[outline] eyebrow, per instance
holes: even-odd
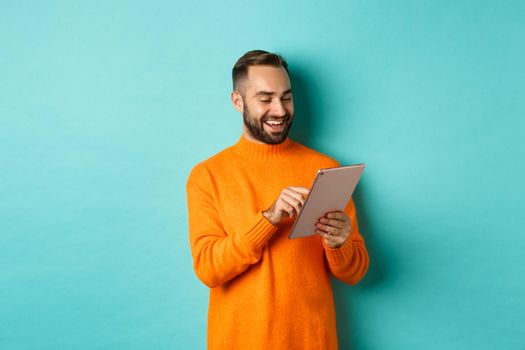
[[[275,92],[265,91],[258,91],[255,95],[256,97],[261,96],[271,96],[275,95]],[[289,89],[285,91],[284,90],[283,95],[285,95],[291,93],[292,91],[293,90]]]

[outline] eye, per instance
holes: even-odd
[[[292,101],[292,98],[293,97],[290,96],[282,98],[282,101],[288,102]]]
[[[261,101],[259,102],[266,103],[270,103],[271,101],[271,99],[262,99],[258,101]]]

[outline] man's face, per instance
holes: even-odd
[[[240,84],[239,88],[242,101],[242,111],[244,124],[244,128],[243,132],[246,137],[254,141],[269,144],[280,144],[286,139],[291,126],[294,113],[293,100],[290,81],[285,69],[281,67],[265,66],[249,66],[247,79]]]

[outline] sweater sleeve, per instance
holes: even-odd
[[[189,224],[189,236],[194,268],[197,277],[210,288],[216,287],[232,279],[242,273],[251,265],[259,261],[264,247],[270,238],[278,230],[259,211],[240,232],[225,232],[222,222],[214,202],[213,189],[208,171],[201,168],[194,168],[191,173],[186,186]]]
[[[340,248],[330,248],[323,242],[324,247],[329,269],[336,278],[346,283],[353,285],[360,281],[368,271],[369,259],[364,240],[359,232],[354,202],[351,199],[345,210],[351,219],[352,225],[352,230],[346,242]]]

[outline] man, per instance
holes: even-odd
[[[210,288],[208,319],[208,349],[263,350],[296,349],[337,349],[335,314],[330,275],[350,284],[355,284],[364,276],[368,267],[368,256],[363,239],[358,231],[354,205],[351,201],[344,212],[332,212],[319,219],[316,236],[291,240],[287,238],[296,215],[300,211],[317,170],[339,165],[332,159],[287,138],[294,114],[293,96],[286,62],[278,55],[259,50],[248,52],[238,60],[233,69],[233,91],[231,97],[233,105],[243,116],[243,133],[237,143],[194,167],[187,182],[190,242],[196,275]]]

